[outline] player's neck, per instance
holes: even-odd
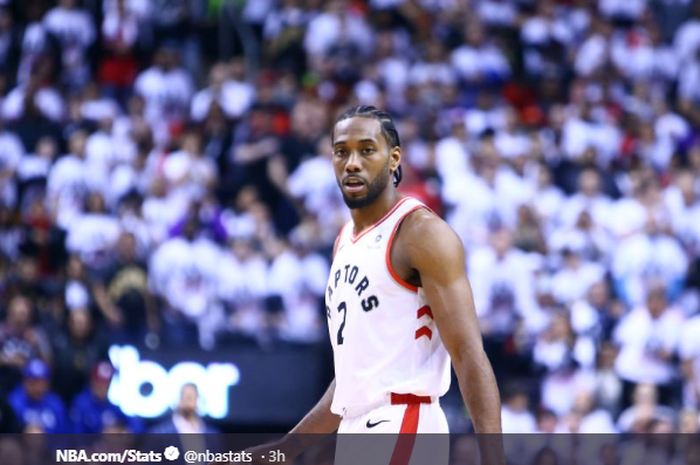
[[[357,235],[383,218],[403,196],[394,188],[387,188],[381,196],[376,199],[373,203],[365,207],[357,209],[351,209],[351,215],[353,220],[354,228],[353,234]]]

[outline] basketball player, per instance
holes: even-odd
[[[340,232],[334,247],[334,258],[326,292],[326,310],[331,341],[334,351],[335,379],[319,402],[278,445],[290,457],[295,457],[319,437],[306,433],[341,433],[448,433],[448,424],[438,401],[450,388],[450,360],[457,375],[461,392],[477,433],[501,433],[499,392],[490,364],[484,352],[470,286],[465,273],[464,251],[460,239],[448,225],[420,202],[400,194],[397,187],[401,179],[401,149],[398,135],[390,115],[368,105],[350,109],[338,118],[332,134],[333,163],[338,185],[353,217]],[[389,452],[371,449],[371,457],[339,458],[340,441],[336,450],[336,463],[434,464],[447,463],[447,456],[432,455],[426,460],[415,459],[415,440],[394,441]],[[361,453],[366,447],[343,447],[347,454]],[[498,452],[487,462],[504,463]]]

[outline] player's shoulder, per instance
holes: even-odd
[[[401,242],[407,245],[421,249],[428,248],[435,250],[445,247],[450,248],[461,247],[461,241],[455,232],[449,224],[429,208],[424,206],[423,208],[418,208],[409,213],[403,221],[400,231]]]
[[[449,224],[428,207],[423,204],[419,204],[411,212],[407,214],[403,221],[402,229],[410,231],[413,234],[421,235],[441,232],[444,233],[453,232]]]

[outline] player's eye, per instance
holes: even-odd
[[[366,147],[363,149],[363,153],[368,154],[370,154],[374,152],[375,151],[374,147]]]
[[[334,150],[334,154],[337,156],[341,156],[341,157],[346,155],[347,153],[348,152],[344,149],[340,148]]]

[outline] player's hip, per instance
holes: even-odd
[[[338,432],[336,450],[335,465],[361,464],[366,465],[416,465],[429,463],[433,465],[447,465],[449,458],[449,430],[445,415],[438,401],[431,402],[429,397],[420,402],[392,403],[380,406],[357,416],[343,417]]]
[[[447,420],[439,402],[439,398],[435,396],[417,396],[410,394],[392,394],[388,395],[387,402],[379,402],[371,406],[346,408],[343,413],[341,423],[338,431],[340,434],[347,433],[376,433],[399,434],[434,433],[439,434],[448,432]]]

